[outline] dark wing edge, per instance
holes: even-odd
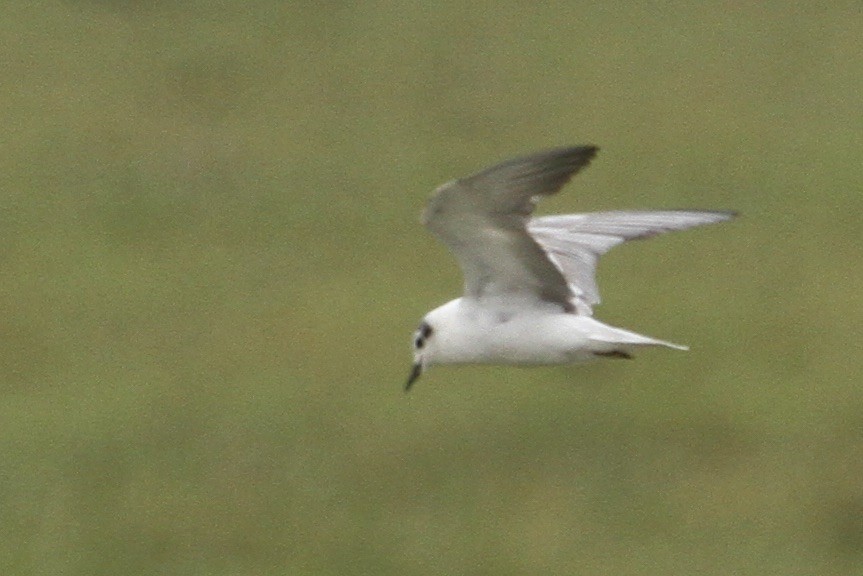
[[[526,215],[532,213],[537,197],[556,194],[576,174],[588,165],[600,149],[592,145],[570,147],[556,148],[508,160],[459,180],[458,183],[474,190],[489,210],[496,213]]]

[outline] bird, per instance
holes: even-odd
[[[593,144],[555,148],[507,160],[466,177],[443,184],[434,191],[421,215],[421,223],[454,254],[464,277],[464,294],[426,313],[413,335],[413,364],[405,386],[407,392],[432,365],[459,364],[557,365],[603,358],[632,359],[634,349],[658,346],[681,350],[689,348],[606,324],[593,317],[593,307],[601,302],[595,276],[598,257],[625,241],[652,237],[659,234],[728,221],[738,215],[732,210],[620,210],[532,217],[534,209],[540,199],[555,194],[594,159],[599,149]]]

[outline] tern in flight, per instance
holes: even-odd
[[[422,216],[422,223],[456,256],[464,277],[464,295],[426,313],[413,337],[414,361],[406,386],[408,390],[428,367],[441,364],[492,364],[543,365],[566,364],[597,358],[630,358],[633,349],[652,345],[684,350],[688,348],[605,324],[592,317],[592,307],[600,302],[595,276],[597,260],[602,254],[625,241],[730,220],[735,212],[698,210],[616,211],[530,217],[538,200],[556,193],[579,171],[593,159],[598,149],[592,145],[554,149],[506,161],[469,176],[446,183],[435,190]]]

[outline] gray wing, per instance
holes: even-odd
[[[592,306],[601,302],[595,279],[596,266],[598,258],[612,248],[628,240],[647,238],[662,233],[726,221],[734,217],[736,213],[727,211],[696,211],[672,210],[668,211],[616,211],[542,217],[533,219],[528,223],[528,231],[566,278],[574,297],[572,302],[579,313],[588,315],[592,314]]]
[[[456,180],[439,187],[430,199],[422,220],[432,233],[454,253],[463,271],[466,297],[476,299],[521,296],[557,303],[570,310],[574,294],[561,271],[525,228],[538,198],[557,193],[567,181],[595,156],[597,148],[592,145],[551,150],[507,161],[468,177]]]

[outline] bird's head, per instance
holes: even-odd
[[[435,331],[426,317],[421,322],[416,331],[414,332],[412,341],[413,351],[413,365],[404,390],[408,391],[414,383],[422,374],[428,364],[436,344],[435,337]]]

